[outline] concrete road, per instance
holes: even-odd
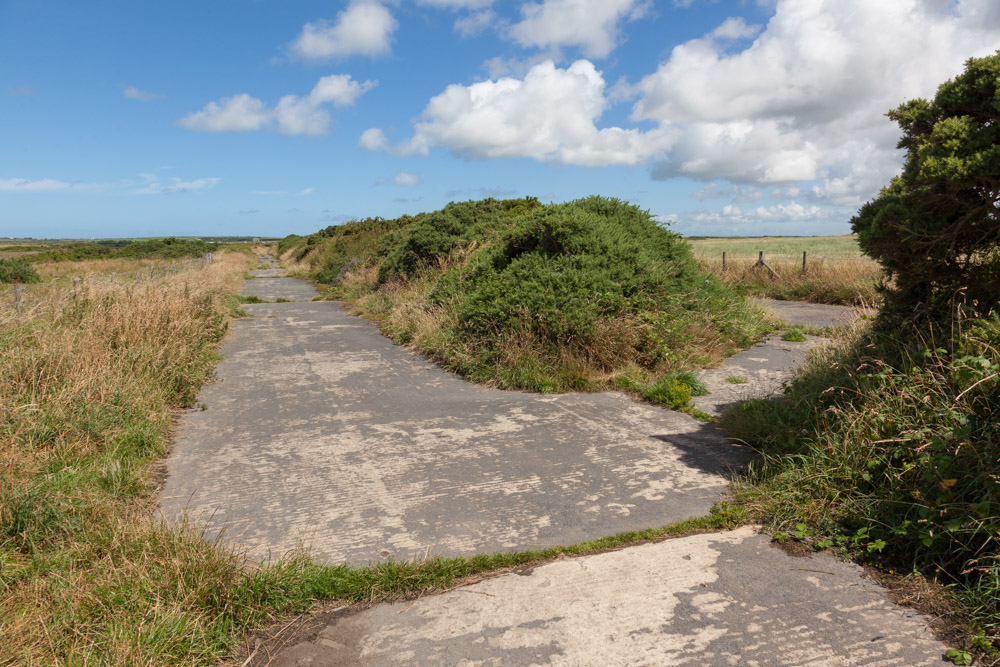
[[[633,401],[620,393],[544,395],[483,389],[382,338],[375,327],[330,302],[247,305],[255,318],[237,321],[218,370],[219,382],[205,387],[198,402],[208,409],[191,411],[183,418],[170,459],[161,506],[166,517],[177,518],[186,510],[258,556],[279,555],[301,542],[325,561],[361,564],[380,559],[469,554],[560,545],[704,515],[725,490],[728,470],[741,464],[745,454],[716,428],[682,414]],[[773,367],[754,375],[750,391],[787,377],[807,348],[802,343]],[[303,289],[301,281],[275,278],[249,280],[244,291],[267,296]]]
[[[874,314],[873,311],[845,306],[819,304],[763,298],[754,298],[755,301],[765,308],[773,312],[788,325],[801,325],[818,328],[832,327],[849,324],[863,314]]]
[[[322,667],[422,665],[564,665],[571,666],[766,665],[897,665],[903,667],[941,664],[946,647],[932,637],[920,615],[891,603],[857,566],[826,556],[792,558],[747,527],[733,532],[691,536],[597,555],[553,562],[519,574],[510,574],[416,601],[316,616],[299,637],[271,656],[265,647],[256,664],[277,667]]]
[[[250,279],[244,285],[240,293],[245,296],[256,296],[264,301],[273,302],[282,299],[289,301],[309,301],[318,295],[314,287],[306,281],[286,278],[284,269],[276,268],[254,270],[249,272]]]

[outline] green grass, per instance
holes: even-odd
[[[218,251],[219,247],[200,240],[186,240],[171,238],[129,241],[78,242],[56,245],[51,248],[25,256],[26,260],[33,263],[50,262],[63,262],[118,258],[144,258],[177,259],[202,256],[213,251]]]
[[[722,251],[732,256],[747,256],[756,260],[758,252],[763,251],[766,259],[778,256],[787,259],[797,258],[800,262],[803,250],[810,255],[829,257],[858,257],[862,254],[856,238],[852,235],[837,236],[793,237],[729,237],[695,238],[689,239],[696,257],[721,257]]]
[[[898,332],[877,322],[872,331],[840,348],[820,352],[787,391],[783,401],[751,401],[738,406],[723,418],[723,426],[763,454],[751,467],[746,479],[736,483],[736,498],[758,520],[778,531],[796,533],[819,546],[840,545],[868,561],[904,572],[916,571],[951,587],[979,628],[995,642],[1000,634],[1000,419],[995,418],[1000,395],[1000,317],[995,316],[929,331],[908,341],[897,340]]]
[[[749,380],[745,378],[736,376],[730,376],[726,378],[726,382],[730,384],[745,384],[749,383]]]
[[[781,339],[786,341],[795,342],[803,342],[807,340],[807,336],[803,327],[797,325],[789,328],[781,334]]]

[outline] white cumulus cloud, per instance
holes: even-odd
[[[360,96],[378,84],[374,81],[357,82],[345,73],[322,77],[307,96],[288,95],[281,97],[274,109],[270,109],[263,101],[246,94],[241,94],[211,102],[203,109],[185,116],[178,121],[179,125],[188,129],[208,132],[253,131],[272,126],[280,132],[289,136],[300,135],[315,136],[327,133],[331,117],[324,105],[331,104],[336,107],[352,106]]]
[[[272,121],[272,113],[261,100],[244,93],[222,98],[217,102],[210,102],[200,111],[191,113],[178,121],[180,126],[193,130],[212,132],[226,132],[233,131],[242,132],[257,131]]]
[[[398,27],[398,22],[387,8],[375,0],[355,0],[339,13],[335,22],[323,20],[306,23],[300,34],[289,47],[295,56],[307,60],[320,60],[346,57],[357,54],[372,57],[386,55],[391,51],[392,35]]]
[[[796,199],[785,209],[730,209],[726,224],[789,220],[826,222],[815,216],[836,206],[839,216],[874,195],[900,167],[899,129],[884,113],[911,98],[932,96],[940,83],[960,73],[967,58],[992,54],[1000,45],[1000,6],[993,0],[895,0],[774,0],[774,14],[765,26],[750,25],[740,18],[727,18],[702,37],[675,46],[655,70],[632,85],[622,81],[609,89],[601,73],[587,59],[559,68],[552,59],[497,62],[490,80],[470,85],[452,85],[429,100],[409,139],[393,145],[379,128],[368,129],[358,142],[361,148],[399,154],[424,154],[438,146],[472,159],[517,158],[586,166],[649,164],[654,179],[683,177],[719,183],[701,190],[697,197],[743,203],[762,197],[761,186],[773,197]],[[523,5],[524,20],[509,33],[525,45],[553,48],[576,45],[595,55],[609,53],[619,39],[618,26],[647,6],[631,0],[539,0]],[[603,127],[598,123],[608,108],[632,100],[631,123]]]
[[[522,20],[510,27],[510,37],[522,46],[545,48],[549,47],[578,46],[588,57],[605,58],[618,44],[620,37],[619,25],[622,21],[640,17],[648,7],[648,3],[637,0],[543,0],[539,2],[528,2],[521,6]]]
[[[774,15],[763,31],[731,18],[707,36],[677,46],[656,72],[642,79],[634,91],[640,96],[633,110],[633,121],[652,121],[679,129],[679,141],[653,172],[657,178],[680,176],[761,184],[821,180],[810,196],[818,201],[853,206],[874,194],[899,167],[898,130],[883,114],[911,97],[934,95],[937,84],[959,73],[966,58],[989,53],[1000,45],[995,32],[984,28],[983,22],[1000,21],[992,0],[962,0],[956,4],[911,0],[872,2],[864,0],[778,0]],[[756,36],[752,44],[735,52],[727,40]]]
[[[477,11],[456,20],[454,26],[454,31],[465,37],[470,37],[478,34],[491,27],[498,25],[500,20],[497,14],[491,9],[484,9],[486,10]]]
[[[635,165],[667,147],[672,138],[661,130],[642,131],[615,127],[599,128],[596,123],[608,105],[605,94],[606,82],[591,62],[582,59],[562,70],[549,61],[534,66],[523,79],[505,78],[465,86],[456,84],[430,100],[415,128],[414,136],[397,146],[390,146],[384,134],[375,127],[362,134],[360,147],[404,154],[426,154],[432,146],[446,147],[458,156],[477,159],[529,157],[537,160],[589,166],[616,164]]]
[[[388,139],[382,130],[378,128],[369,128],[362,133],[359,140],[359,147],[372,151],[386,151],[390,147]]]

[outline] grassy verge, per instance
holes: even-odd
[[[976,646],[989,653],[1000,635],[1000,424],[996,411],[1000,401],[1000,318],[966,321],[951,331],[928,331],[920,348],[878,328],[854,336],[839,348],[822,351],[790,387],[783,401],[748,401],[724,417],[723,426],[761,451],[762,459],[752,466],[745,481],[736,483],[736,499],[751,511],[752,517],[778,531],[778,538],[800,540],[821,548],[840,548],[886,569],[923,574],[950,587],[980,634]]]
[[[193,402],[198,386],[209,378],[216,359],[215,346],[226,330],[235,292],[249,258],[229,253],[210,266],[165,280],[132,286],[100,285],[78,294],[64,293],[24,322],[9,316],[0,320],[0,566],[0,664],[180,664],[217,654],[226,634],[214,626],[212,602],[245,576],[239,559],[199,540],[191,531],[163,527],[150,519],[150,495],[154,487],[152,465],[167,447],[173,409]]]

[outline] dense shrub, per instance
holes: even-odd
[[[387,255],[379,270],[379,279],[382,283],[394,276],[410,277],[419,269],[438,259],[447,258],[453,249],[467,246],[475,240],[483,240],[507,221],[515,219],[523,213],[541,205],[535,198],[504,200],[487,199],[475,202],[451,203],[442,210],[420,216],[413,221],[405,235],[398,235],[389,238],[384,246]]]
[[[932,319],[948,315],[957,305],[974,314],[988,313],[1000,303],[1000,112],[1000,50],[995,56],[968,60],[963,74],[941,85],[933,100],[913,99],[887,114],[903,128],[899,147],[907,151],[904,171],[851,221],[863,250],[880,262],[894,285],[887,292],[887,315]]]
[[[17,282],[26,283],[35,283],[40,282],[40,278],[38,274],[31,265],[23,259],[19,258],[0,258],[0,283],[13,283]]]
[[[576,202],[537,209],[521,219],[492,249],[481,253],[466,267],[457,268],[445,276],[433,297],[438,303],[451,298],[460,300],[459,317],[462,326],[468,333],[492,338],[510,326],[512,321],[520,318],[539,340],[557,347],[569,345],[584,347],[595,343],[599,320],[657,310],[675,312],[685,308],[684,295],[717,288],[716,282],[700,273],[685,242],[656,224],[648,214],[630,204],[594,197]]]

